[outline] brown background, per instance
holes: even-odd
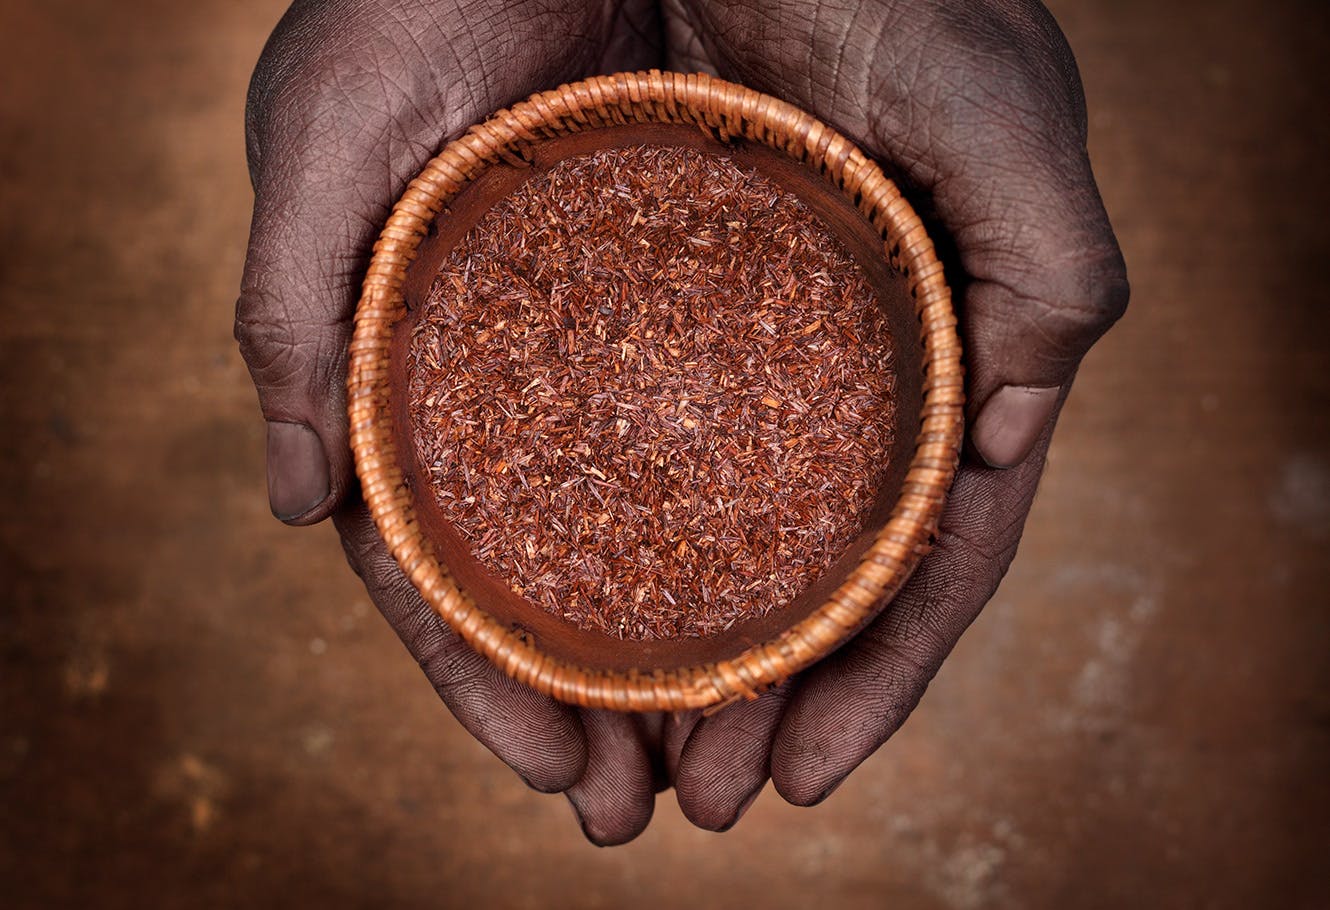
[[[1323,4],[1064,0],[1052,4],[1080,57],[1092,111],[1092,151],[1136,287],[1132,312],[1086,361],[1015,568],[904,730],[819,809],[794,810],[769,791],[732,833],[692,830],[666,793],[648,832],[628,847],[601,851],[583,843],[563,798],[534,794],[455,724],[346,568],[331,529],[288,530],[269,518],[263,488],[263,429],[230,330],[251,201],[243,164],[241,113],[247,74],[283,2],[0,2],[0,467],[6,480],[0,512],[0,895],[7,906],[486,905],[501,907],[1216,907],[1330,905],[1330,661],[1330,471],[1327,351],[1327,19]]]

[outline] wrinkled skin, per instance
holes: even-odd
[[[333,517],[350,560],[375,601],[460,722],[539,791],[567,793],[588,838],[601,845],[626,842],[645,829],[657,791],[673,784],[683,813],[698,826],[721,831],[735,823],[769,779],[789,802],[809,806],[822,800],[901,725],[956,642],[995,590],[1015,553],[1060,407],[1082,355],[1122,313],[1128,297],[1125,269],[1089,168],[1083,95],[1072,56],[1051,15],[1037,2],[729,0],[499,2],[495,0],[312,0],[293,4],[266,46],[251,85],[246,125],[256,207],[235,330],[269,425],[269,494],[275,515],[298,526]],[[653,67],[709,71],[787,99],[851,136],[900,181],[939,238],[959,305],[967,355],[970,441],[933,550],[884,615],[839,652],[774,691],[712,715],[629,716],[570,708],[513,683],[464,645],[429,610],[386,553],[358,496],[347,441],[344,384],[350,321],[374,237],[404,185],[442,145],[480,118],[537,90],[593,74]]]

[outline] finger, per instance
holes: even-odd
[[[350,562],[365,583],[371,597],[418,662],[448,708],[464,727],[535,789],[544,792],[562,792],[577,783],[587,764],[587,741],[575,710],[509,678],[463,641],[432,611],[393,561],[361,502],[340,509],[333,518]]]
[[[268,429],[268,494],[274,514],[292,524],[310,524],[330,515],[352,484],[343,389],[352,313],[374,238],[398,194],[442,144],[491,111],[533,92],[586,74],[606,57],[617,63],[630,58],[633,45],[609,40],[635,18],[616,19],[617,4],[584,4],[569,0],[527,5],[478,0],[442,5],[420,0],[395,0],[391,3],[296,3],[275,30],[253,76],[247,112],[247,136],[256,207],[234,330],[254,381]]]
[[[724,831],[733,827],[753,804],[769,778],[772,741],[790,696],[791,683],[787,682],[752,701],[740,701],[699,722],[693,730],[682,752],[676,784],[679,805],[686,818],[699,827],[715,831]]]
[[[1030,238],[1025,249],[1013,256],[995,239],[988,248],[973,244],[961,258],[972,279],[963,295],[964,323],[972,417],[970,435],[974,448],[991,467],[1012,467],[1023,461],[1051,417],[1064,387],[1071,380],[1082,357],[1124,311],[1129,293],[1123,261],[1103,215],[1094,231],[1072,224],[1065,211],[1039,222],[1038,235]],[[1077,193],[1064,195],[1060,201],[1067,208],[1104,213],[1085,161],[1084,182]],[[1029,209],[1024,217],[1039,218],[1038,212]]]
[[[894,733],[917,704],[941,664],[996,589],[1013,558],[1044,462],[1051,428],[1042,435],[1029,459],[1011,472],[967,465],[959,471],[931,553],[880,617],[841,650],[803,674],[801,684],[783,716],[772,752],[772,780],[781,796],[795,805],[813,805],[825,799],[851,772]]]
[[[1095,183],[1087,154],[1084,99],[1072,54],[1051,15],[1033,0],[972,4],[898,4],[883,0],[847,6],[818,0],[785,0],[773,9],[741,0],[677,0],[720,74],[741,80],[804,107],[853,138],[905,184],[912,201],[926,209],[956,257],[950,279],[963,286],[963,322],[969,371],[972,444],[989,465],[1008,466],[1021,462],[1052,414],[1059,388],[1069,380],[1085,352],[1124,311],[1129,293],[1125,267]]]
[[[662,746],[662,761],[668,781],[672,787],[677,785],[678,770],[683,750],[693,730],[703,717],[703,711],[699,709],[673,712],[666,714],[663,727]]]
[[[584,709],[579,713],[586,732],[588,755],[586,771],[578,782],[566,792],[586,837],[597,846],[619,845],[632,840],[645,829],[653,814],[655,789],[653,785],[651,761],[642,738],[640,727],[633,716],[615,712]]]

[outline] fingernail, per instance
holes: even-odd
[[[973,425],[971,437],[976,450],[989,466],[997,468],[1013,467],[1023,461],[1051,417],[1058,398],[1059,388],[1006,385],[995,391],[984,405]]]
[[[735,826],[744,816],[758,798],[765,787],[765,782],[746,798],[740,806],[732,819],[717,831],[724,832],[729,830]]]
[[[320,438],[310,427],[299,423],[271,421],[267,424],[267,475],[270,506],[274,516],[283,521],[291,521],[304,515],[322,503],[327,497],[330,490],[329,465]]]

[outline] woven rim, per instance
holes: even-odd
[[[956,321],[941,264],[918,216],[881,169],[843,136],[792,105],[741,86],[704,75],[653,71],[597,77],[538,94],[477,124],[428,163],[397,202],[376,244],[355,318],[348,377],[350,440],[365,500],[388,549],[428,604],[466,641],[508,675],[556,699],[587,707],[634,711],[673,710],[711,706],[741,697],[751,698],[818,660],[862,627],[896,593],[930,546],[957,463],[963,428],[963,377]],[[523,143],[636,121],[694,124],[722,142],[738,136],[768,145],[819,172],[850,199],[877,230],[892,266],[904,274],[917,311],[924,354],[923,406],[915,450],[901,490],[888,519],[858,565],[820,607],[784,632],[729,659],[685,668],[619,672],[578,666],[542,652],[529,638],[494,619],[473,601],[435,556],[420,527],[397,457],[389,399],[389,350],[394,324],[405,315],[403,288],[406,270],[436,214],[468,183],[492,163],[520,158]]]

